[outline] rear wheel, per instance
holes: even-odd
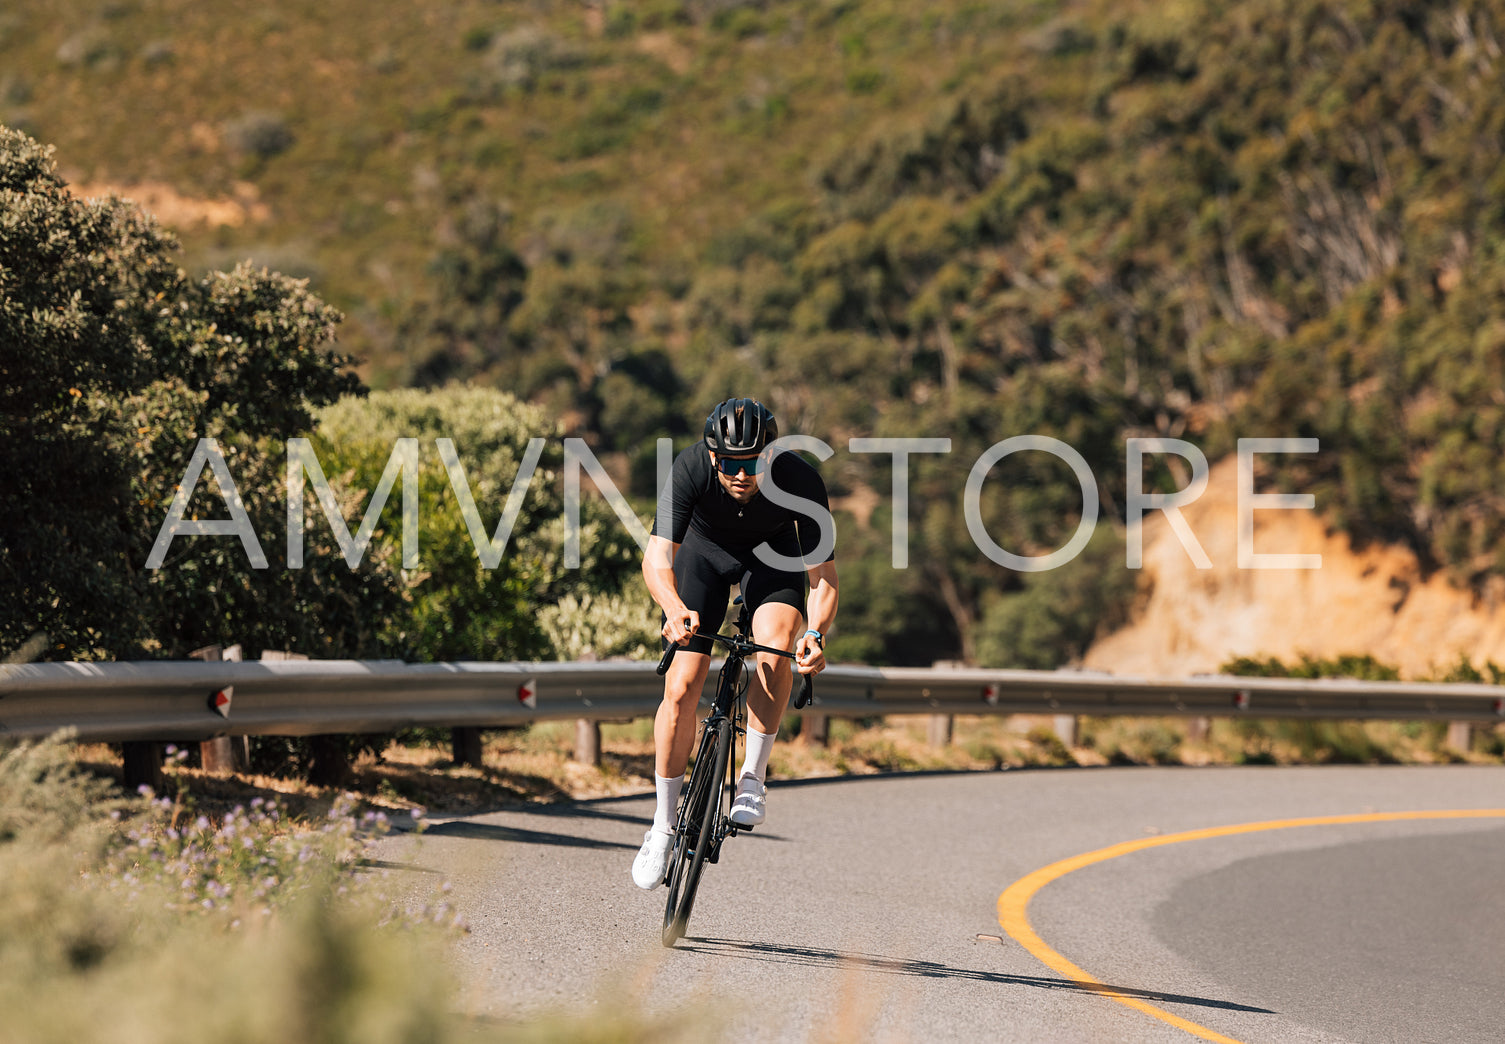
[[[689,790],[681,812],[671,859],[662,940],[664,946],[671,947],[684,935],[705,861],[717,842],[722,808],[727,766],[731,751],[732,723],[723,719],[706,730],[689,784]]]

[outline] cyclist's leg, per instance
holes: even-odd
[[[743,596],[752,611],[752,631],[755,643],[781,649],[792,649],[804,628],[804,579],[801,574],[776,570],[758,561],[743,578]],[[760,733],[775,734],[787,706],[792,685],[792,662],[789,658],[759,653],[747,695],[750,722]]]
[[[731,815],[732,823],[749,828],[764,822],[766,794],[765,783],[768,760],[777,735],[779,724],[789,699],[792,682],[791,660],[770,654],[757,654],[747,693],[749,716],[745,753]],[[744,597],[752,611],[751,626],[754,642],[774,648],[791,649],[804,627],[802,575],[779,571],[761,563],[753,563],[742,580]]]
[[[750,723],[764,733],[776,733],[789,700],[792,686],[792,661],[787,658],[759,652],[747,696]],[[804,629],[804,617],[801,610],[782,602],[765,602],[754,611],[752,622],[754,642],[776,648],[791,649]]]
[[[673,565],[678,593],[686,606],[699,614],[702,631],[677,653],[665,678],[665,694],[655,719],[655,775],[661,779],[681,780],[694,742],[695,710],[706,681],[712,644],[707,634],[715,633],[724,617],[732,580],[727,571],[738,568],[735,560],[691,531],[681,545]],[[655,823],[672,829],[675,810],[662,802]]]
[[[694,707],[708,668],[709,657],[682,650],[675,658],[666,677],[665,695],[655,718],[655,809],[652,824],[645,833],[642,846],[633,862],[632,878],[639,888],[654,889],[662,882],[670,862],[678,807],[690,745],[694,739],[695,722]]]
[[[696,706],[703,691],[710,660],[710,655],[681,650],[675,657],[665,678],[665,694],[655,718],[655,774],[661,777],[679,778],[684,774],[694,739]]]

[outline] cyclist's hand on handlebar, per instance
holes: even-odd
[[[698,613],[688,609],[684,609],[679,612],[668,615],[661,631],[662,636],[668,641],[683,646],[697,633],[700,623]]]
[[[795,665],[798,672],[805,675],[818,674],[827,667],[822,646],[818,643],[813,635],[807,633],[799,638],[796,644],[795,651],[796,656]]]

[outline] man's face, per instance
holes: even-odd
[[[717,477],[725,490],[740,503],[745,503],[751,499],[756,492],[762,476],[762,462],[758,454],[719,457],[715,452],[710,453]],[[734,474],[727,474],[729,468]],[[756,474],[749,473],[756,470]]]

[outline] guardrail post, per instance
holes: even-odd
[[[930,715],[928,723],[928,744],[934,747],[946,747],[952,742],[954,721],[951,715]],[[965,666],[964,661],[954,660],[937,660],[932,662],[932,669],[941,670],[961,668]]]
[[[588,719],[577,719],[574,760],[584,764],[599,766],[601,757],[601,735],[599,723]]]
[[[931,746],[942,747],[949,745],[953,737],[953,716],[936,714],[928,716],[928,741]]]
[[[247,771],[249,767],[249,747],[248,738],[244,736],[220,736],[199,743],[201,765],[206,773],[227,774]],[[242,647],[238,644],[225,648],[216,644],[193,651],[188,657],[209,662],[239,662],[242,658]]]
[[[123,787],[130,792],[135,792],[143,785],[150,786],[156,793],[162,790],[162,768],[163,758],[161,745],[155,741],[128,741],[123,743]]]
[[[1191,743],[1206,743],[1210,733],[1211,721],[1210,717],[1200,716],[1187,719],[1185,728],[1186,740]]]
[[[822,746],[827,746],[829,739],[829,717],[824,714],[809,714],[804,717],[801,725],[800,738],[807,743]]]
[[[1078,734],[1078,718],[1073,715],[1058,714],[1053,717],[1053,730],[1063,745],[1069,749],[1076,746]]]
[[[1472,748],[1472,722],[1462,721],[1451,721],[1448,726],[1445,745],[1461,753],[1466,753]]]
[[[468,727],[452,727],[451,732],[453,759],[455,764],[479,768],[483,766],[483,750],[481,728]]]

